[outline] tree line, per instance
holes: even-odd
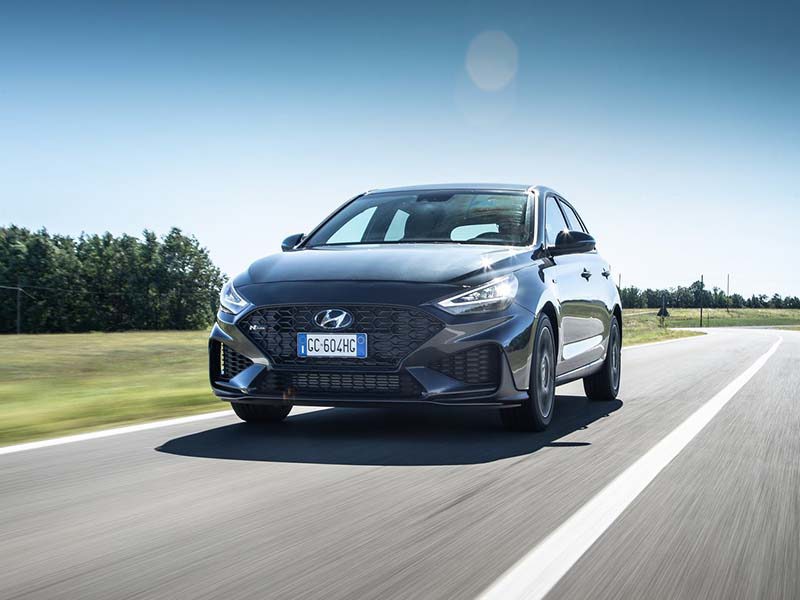
[[[77,238],[51,234],[45,230],[34,231],[11,225],[0,230],[0,333],[17,331],[17,295],[20,300],[20,319],[23,333],[185,329],[205,328],[213,322],[218,303],[218,293],[224,281],[223,274],[212,262],[207,251],[194,236],[187,236],[175,227],[161,237],[146,229],[141,236],[102,234],[83,234]]]
[[[21,330],[26,333],[185,329],[205,328],[213,322],[224,277],[195,237],[186,235],[176,228],[161,237],[146,229],[141,236],[102,234],[83,234],[77,238],[51,234],[45,230],[33,231],[12,225],[0,228],[0,333],[15,332],[17,325],[17,300],[19,296]],[[708,290],[699,280],[689,286],[664,289],[642,289],[632,286],[621,288],[620,293],[624,308],[659,308],[665,299],[667,307],[690,308],[707,307],[722,308],[800,308],[800,297],[756,294],[746,298],[738,294],[728,295],[716,286]]]
[[[698,308],[702,306],[708,308],[800,308],[800,298],[793,296],[755,294],[747,298],[735,293],[729,296],[724,291],[717,287],[707,289],[701,281],[696,281],[689,286],[664,289],[642,289],[632,286],[621,288],[620,292],[623,308],[660,308],[665,298],[667,307],[686,308]]]

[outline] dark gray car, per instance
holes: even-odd
[[[582,378],[589,399],[614,400],[619,390],[622,329],[621,302],[608,265],[595,248],[595,242],[576,210],[553,190],[539,186],[496,184],[458,184],[374,190],[351,199],[308,235],[293,235],[283,242],[283,252],[257,261],[223,288],[217,321],[210,336],[210,379],[215,395],[231,402],[236,413],[247,422],[280,421],[294,405],[359,406],[415,404],[498,407],[504,424],[511,429],[543,430],[553,417],[556,385]]]

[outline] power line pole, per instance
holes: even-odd
[[[21,283],[18,279],[18,283],[16,293],[16,299],[17,303],[16,308],[16,331],[18,335],[21,333],[21,294],[22,290]]]
[[[704,277],[701,273],[701,278],[700,283],[701,281],[700,294],[700,327],[703,327],[703,307]]]
[[[730,306],[731,302],[730,297],[730,274],[727,274],[727,278],[726,299],[726,304],[727,312],[730,313]]]

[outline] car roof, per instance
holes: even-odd
[[[525,192],[533,187],[529,184],[489,183],[453,183],[449,184],[439,184],[419,185],[368,190],[367,194],[393,192],[445,191],[502,192],[506,191],[515,192]]]

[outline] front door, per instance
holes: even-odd
[[[561,340],[559,362],[556,375],[561,375],[587,365],[602,357],[603,327],[602,320],[598,319],[598,308],[593,300],[595,285],[591,278],[602,276],[596,272],[595,253],[579,253],[553,257],[554,267],[548,270],[554,282],[561,307]],[[555,197],[548,196],[545,214],[545,232],[548,246],[554,245],[556,237],[560,231],[572,229],[567,223]]]

